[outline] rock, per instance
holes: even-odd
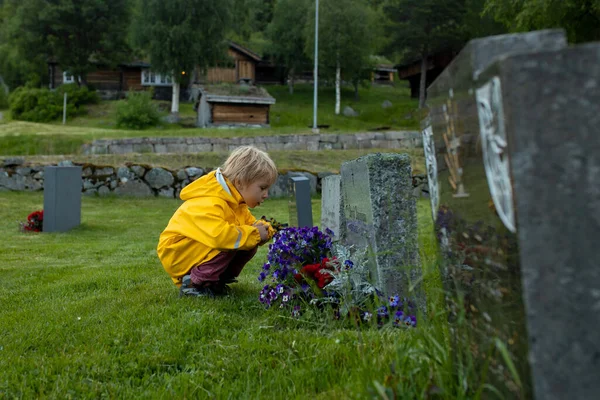
[[[177,176],[178,180],[182,181],[187,179],[188,177],[187,172],[183,169],[177,171]]]
[[[343,110],[343,115],[347,117],[355,117],[359,115],[359,113],[357,112],[349,106],[345,106]]]
[[[203,175],[205,173],[203,169],[195,167],[190,167],[185,169],[186,174],[191,178],[196,178]]]
[[[394,105],[389,100],[385,100],[382,104],[382,108],[385,109],[390,108]]]
[[[62,167],[67,167],[74,166],[74,163],[70,160],[63,160],[58,163],[57,166]]]
[[[153,192],[151,188],[145,183],[141,181],[136,179],[137,180],[131,180],[124,183],[120,183],[118,187],[113,191],[117,195],[123,196],[142,197],[148,197],[153,196]]]
[[[162,168],[153,168],[146,174],[145,179],[152,188],[159,189],[163,187],[167,187],[172,185],[175,181],[174,177],[172,173]]]
[[[9,158],[4,160],[4,167],[11,167],[23,165],[25,161],[21,158]]]
[[[174,114],[172,113],[162,118],[162,121],[166,123],[173,124],[175,124],[179,122],[180,120],[180,118],[178,114]]]
[[[138,165],[135,165],[130,168],[137,177],[142,178],[143,178],[145,173],[146,173],[146,169],[142,166]]]

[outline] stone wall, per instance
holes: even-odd
[[[224,138],[189,137],[163,138],[144,138],[110,139],[95,140],[90,144],[83,145],[82,152],[86,154],[115,154],[138,153],[187,153],[210,152],[228,152],[241,145],[253,145],[266,151],[277,150],[307,150],[314,151],[326,149],[363,149],[378,148],[382,149],[415,148],[422,146],[422,139],[420,133],[416,131],[388,131],[386,132],[373,132],[350,134],[330,134],[288,135]]]
[[[214,168],[189,167],[173,170],[145,165],[129,163],[123,166],[107,166],[87,164],[75,164],[70,161],[61,161],[58,166],[78,165],[82,166],[82,191],[84,195],[99,196],[111,195],[141,197],[152,197],[157,196],[171,198],[178,198],[181,189],[198,178],[211,171]],[[43,191],[45,165],[30,165],[20,158],[11,158],[0,161],[0,191]],[[321,193],[321,180],[333,173],[320,173],[316,174],[302,171],[281,171],[277,181],[270,189],[268,197],[277,198],[289,196],[288,182],[290,177],[297,176],[304,176],[309,179],[312,194]],[[427,196],[427,187],[425,175],[418,175],[413,177],[413,187],[417,196]]]

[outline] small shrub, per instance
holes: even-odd
[[[121,101],[117,104],[117,110],[116,114],[117,118],[117,127],[121,128],[138,129],[144,129],[158,124],[160,120],[160,113],[152,102],[150,93],[142,92],[129,92],[127,100]]]
[[[67,103],[73,105],[75,108],[75,112],[79,114],[84,113],[85,111],[84,105],[91,104],[97,104],[99,101],[99,97],[96,92],[88,87],[80,87],[76,84],[66,84],[61,86],[56,90],[59,94],[61,99],[63,99],[66,92],[67,94]]]
[[[19,87],[9,95],[9,102],[12,118],[18,120],[37,122],[47,122],[58,119],[62,116],[63,108],[62,99],[59,93],[45,89],[40,89]],[[67,104],[67,115],[74,115],[77,109],[71,104]]]

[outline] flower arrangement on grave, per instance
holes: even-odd
[[[259,301],[267,308],[276,308],[290,312],[292,316],[298,317],[309,308],[324,310],[328,304],[333,311],[335,319],[350,318],[358,323],[374,321],[381,326],[392,320],[393,326],[412,327],[416,326],[415,308],[413,302],[395,295],[383,300],[381,292],[368,281],[368,273],[366,251],[355,253],[352,260],[350,256],[350,248],[337,244],[333,244],[333,232],[327,228],[323,233],[316,227],[310,228],[289,228],[281,230],[274,235],[274,243],[270,245],[267,259],[257,280],[266,283],[259,294]]]
[[[33,212],[28,215],[26,222],[21,222],[20,225],[22,231],[27,232],[41,232],[43,228],[43,219],[44,215],[43,210],[39,210]]]

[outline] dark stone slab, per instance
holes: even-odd
[[[480,123],[481,115],[495,116],[499,113],[512,113],[513,105],[499,97],[497,88],[492,85],[485,86],[491,78],[481,79],[487,68],[508,54],[524,54],[523,59],[538,51],[563,49],[567,45],[563,31],[552,30],[484,38],[471,41],[428,89],[429,114],[422,124],[432,211],[441,257],[440,265],[451,325],[452,340],[457,358],[463,355],[473,360],[474,380],[482,380],[485,366],[489,366],[486,379],[507,398],[528,398],[532,396],[531,372],[526,355],[528,351],[527,328],[522,286],[521,245],[517,232],[516,218],[508,157],[503,150],[508,139],[504,133],[495,133],[489,122]],[[513,376],[497,348],[496,338],[505,345],[520,377]],[[494,111],[485,110],[477,99],[478,95],[494,105]],[[522,110],[530,121],[538,121],[546,116]],[[498,132],[504,132],[504,118],[497,118]],[[529,83],[544,87],[545,81],[535,80]],[[543,102],[545,97],[539,97],[536,101]]]
[[[289,178],[290,187],[289,190],[290,195],[289,204],[289,226],[306,227],[313,227],[311,196],[311,188],[310,181],[307,177],[293,176]]]
[[[78,166],[62,167],[50,166],[44,168],[44,211],[43,232],[64,232],[80,225],[81,217],[82,173],[82,168]]]
[[[600,257],[596,240],[600,235],[600,42],[561,50],[509,56],[501,59],[479,77],[483,85],[477,91],[481,122],[491,130],[492,144],[501,144],[506,137],[504,150],[509,161],[515,209],[514,216],[516,224],[529,338],[529,356],[536,398],[545,400],[564,399],[600,399]]]

